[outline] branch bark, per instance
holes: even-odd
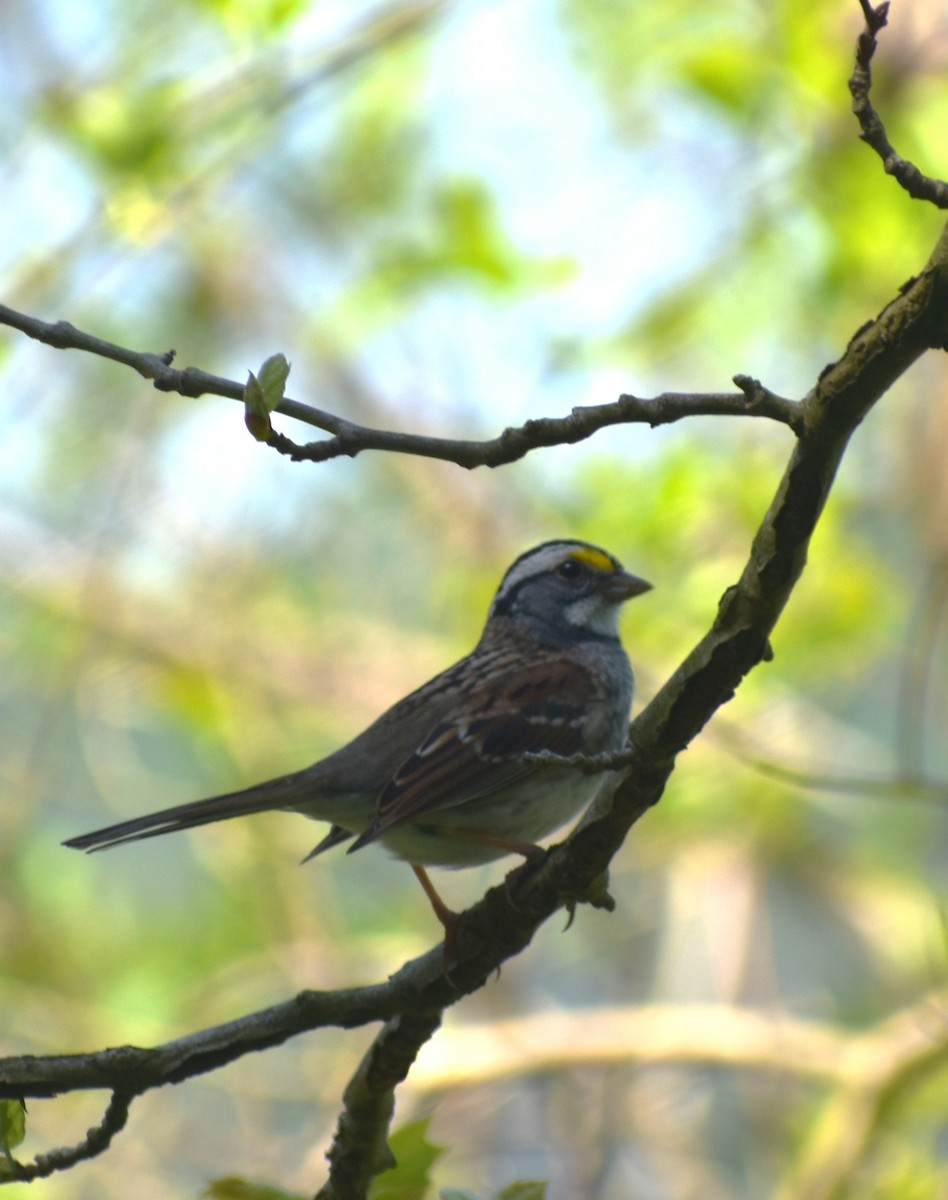
[[[874,7],[868,0],[860,0],[865,20],[865,29],[857,40],[854,71],[848,83],[853,100],[853,111],[860,125],[860,136],[881,158],[886,172],[894,177],[903,189],[913,198],[927,201],[942,209],[948,208],[948,183],[924,175],[916,165],[902,157],[890,143],[883,121],[871,102],[870,95],[872,83],[871,62],[877,47],[877,34],[888,24],[889,0]]]
[[[404,1080],[420,1049],[441,1025],[441,1011],[423,1010],[404,1013],[386,1024],[372,1044],[344,1093],[343,1107],[332,1146],[327,1156],[330,1163],[330,1176],[314,1200],[343,1200],[365,1194],[373,1176],[396,1165],[386,1139],[395,1104],[394,1089]]]

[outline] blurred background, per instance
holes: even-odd
[[[288,394],[367,424],[470,438],[629,392],[728,391],[737,371],[797,398],[926,258],[942,226],[938,213],[905,197],[858,139],[846,85],[861,17],[856,0],[795,4],[765,0],[429,0],[380,6],[339,0],[9,0],[0,11],[2,300],[20,310],[239,380],[278,350],[293,362]],[[250,439],[236,403],[161,395],[128,369],[0,329],[0,945],[1,1054],[53,1054],[167,1040],[311,989],[377,982],[439,935],[410,870],[374,851],[296,866],[324,831],[289,814],[257,817],[87,858],[61,848],[61,839],[139,813],[245,785],[311,763],[474,644],[501,572],[530,543],[566,535],[600,542],[656,587],[626,611],[623,630],[645,703],[708,626],[722,591],[735,581],[792,446],[790,431],[773,423],[705,419],[663,429],[619,428],[492,473],[374,454],[319,465],[291,463]],[[828,1089],[793,1073],[623,1062],[518,1067],[516,1040],[497,1078],[468,1079],[475,1036],[502,1048],[556,1017],[559,1049],[640,1006],[710,1002],[826,1023],[854,1035],[944,987],[948,748],[948,408],[945,360],[929,354],[859,430],[774,645],[776,661],[757,670],[682,759],[662,803],[637,825],[614,865],[615,915],[582,908],[567,935],[554,920],[500,977],[456,1009],[399,1098],[399,1121],[431,1114],[440,1181],[486,1197],[516,1178],[550,1179],[549,1200],[792,1198]],[[231,1174],[313,1192],[342,1089],[373,1031],[322,1032],[141,1101],[109,1154],[30,1190],[52,1200],[196,1197],[213,1179]],[[875,99],[902,154],[946,174],[948,13],[934,0],[897,0],[879,54]],[[933,1200],[948,1188],[944,1077],[933,1069],[895,1096],[834,1190],[804,1194]],[[31,1103],[24,1157],[79,1140],[105,1101],[100,1095]],[[505,866],[438,877],[449,903],[464,908],[504,875]],[[302,442],[316,434],[277,415],[274,424]]]

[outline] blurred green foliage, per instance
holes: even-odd
[[[797,396],[925,259],[940,218],[902,195],[856,136],[846,85],[860,14],[855,0],[808,5],[731,0],[408,3],[384,9],[271,1],[69,5],[50,2],[0,12],[5,239],[0,255],[7,304],[237,379],[279,350],[293,360],[291,395],[366,424],[471,437],[631,390],[721,390],[738,370]],[[48,1054],[171,1038],[293,993],[379,980],[438,934],[408,870],[371,852],[295,867],[322,833],[291,816],[254,818],[85,859],[60,848],[60,839],[125,816],[249,783],[314,761],[473,644],[500,572],[530,542],[567,534],[603,543],[657,587],[627,611],[625,632],[644,704],[706,629],[774,493],[792,442],[784,427],[707,419],[662,429],[614,429],[491,474],[372,455],[315,466],[281,460],[248,436],[237,404],[166,396],[118,365],[56,352],[0,330],[0,604],[2,1052]],[[581,1012],[595,1007],[709,999],[867,1028],[944,982],[948,645],[936,590],[948,556],[946,368],[927,358],[859,430],[774,643],[775,660],[754,674],[683,758],[662,803],[639,824],[613,868],[617,916],[582,910],[565,938],[555,924],[452,1020],[459,1026],[552,1009]],[[405,1086],[399,1120],[425,1113],[446,1155],[419,1168],[414,1187],[509,1197],[543,1177],[549,1198],[774,1196],[818,1126],[822,1090],[734,1071],[593,1068],[430,1093]],[[312,1193],[343,1088],[369,1034],[325,1032],[142,1101],[107,1155],[41,1185],[48,1200],[198,1196]],[[946,37],[935,7],[900,0],[880,43],[876,95],[895,143],[943,175]],[[840,1195],[925,1198],[943,1194],[948,1160],[939,1071],[894,1096]],[[100,1115],[101,1096],[31,1103],[23,1156],[79,1140]],[[501,873],[447,877],[448,901],[464,907]]]
[[[201,1195],[209,1200],[307,1200],[301,1193],[292,1193],[271,1185],[251,1182],[235,1177],[225,1177],[211,1183]]]
[[[431,1143],[428,1136],[430,1117],[404,1125],[394,1132],[389,1140],[389,1146],[397,1166],[376,1177],[370,1188],[370,1200],[424,1200],[429,1194],[432,1167],[444,1152],[444,1148]]]

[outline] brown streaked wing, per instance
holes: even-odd
[[[586,669],[570,661],[547,664],[537,664],[526,670],[520,667],[497,680],[489,698],[454,719],[440,723],[395,773],[378,798],[375,820],[350,849],[359,848],[398,825],[493,794],[521,780],[534,766],[516,760],[517,754],[547,752],[567,756],[584,750],[583,719],[588,703],[598,691],[595,680]]]

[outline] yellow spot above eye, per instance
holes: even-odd
[[[616,562],[606,553],[593,547],[581,547],[571,551],[569,557],[579,561],[599,571],[610,574],[616,570]]]

